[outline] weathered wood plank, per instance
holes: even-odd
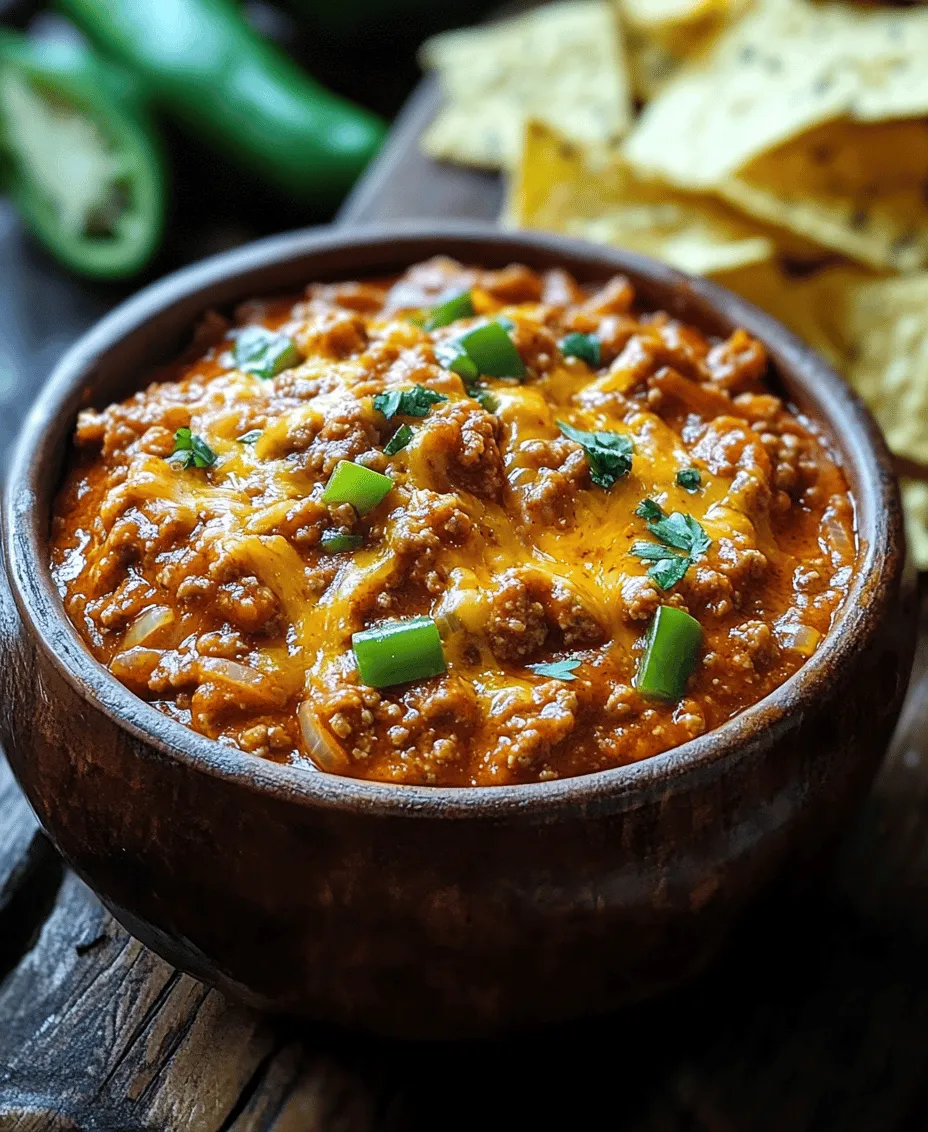
[[[32,846],[39,835],[38,826],[4,759],[0,755],[0,918],[19,886],[22,873],[26,869]]]
[[[61,868],[53,850],[41,831],[4,758],[0,754],[0,980],[11,970],[28,946],[44,919],[60,880]]]
[[[233,1128],[238,1132],[293,1126],[294,1114],[319,1115],[319,1124],[303,1123],[304,1128],[339,1126],[349,1132],[374,1128],[369,1086],[356,1066],[310,1045],[284,1041],[271,1021],[235,1005],[157,958],[120,928],[82,883],[69,873],[55,907],[35,946],[0,991],[0,1129],[19,1132],[73,1126],[84,1132],[163,1132],[175,1129],[209,1132]]]
[[[418,147],[419,136],[434,116],[441,99],[435,79],[427,78],[420,84],[393,126],[388,144],[358,183],[338,214],[339,224],[362,224],[415,219],[475,219],[494,222],[499,215],[503,198],[502,181],[496,174],[437,163],[426,157]]]

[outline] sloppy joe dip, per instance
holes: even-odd
[[[266,758],[351,777],[430,785],[498,785],[580,775],[645,759],[711,730],[769,694],[812,656],[846,597],[857,553],[853,501],[838,461],[817,429],[768,388],[765,348],[742,329],[718,341],[660,311],[641,310],[625,277],[582,286],[563,270],[534,271],[519,265],[489,272],[439,257],[416,265],[397,278],[311,285],[300,298],[246,303],[231,322],[208,320],[197,357],[178,362],[129,400],[79,415],[73,461],[55,505],[51,567],[69,616],[93,654],[124,684],[157,708],[208,737]]]

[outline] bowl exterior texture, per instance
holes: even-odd
[[[868,786],[896,721],[911,663],[915,626],[896,495],[888,460],[872,424],[831,374],[825,383],[846,414],[833,426],[859,500],[866,569],[835,646],[767,701],[719,731],[637,767],[541,786],[458,792],[362,784],[272,766],[194,736],[123,690],[84,652],[53,593],[42,556],[49,511],[75,409],[87,393],[96,404],[129,391],[150,365],[175,349],[196,312],[255,293],[285,290],[303,280],[415,261],[441,249],[476,262],[565,262],[592,278],[625,268],[665,308],[673,301],[694,320],[708,304],[720,326],[744,315],[743,303],[718,316],[725,294],[641,259],[556,240],[450,230],[446,233],[354,236],[296,236],[221,259],[201,276],[183,276],[71,355],[31,419],[8,487],[4,534],[10,588],[0,595],[0,739],[41,822],[67,860],[132,932],[175,965],[249,1002],[279,1012],[405,1037],[466,1036],[521,1028],[605,1011],[654,994],[690,976],[712,956],[749,901],[775,877],[801,873],[837,833]],[[792,396],[810,397],[800,358],[817,374],[826,367],[782,332],[786,345],[777,365]]]

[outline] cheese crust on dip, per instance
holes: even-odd
[[[124,402],[79,414],[72,464],[56,502],[51,566],[69,616],[95,657],[132,691],[199,733],[260,756],[348,776],[418,784],[493,785],[579,775],[644,759],[715,728],[783,683],[814,652],[846,596],[857,554],[853,504],[839,464],[821,434],[770,390],[764,348],[741,329],[719,342],[661,312],[640,313],[627,279],[584,288],[561,269],[538,273],[518,265],[489,272],[438,259],[417,265],[397,279],[312,285],[299,300],[246,303],[233,325],[209,318],[191,355]]]

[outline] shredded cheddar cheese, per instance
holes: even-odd
[[[840,470],[816,431],[767,390],[764,350],[741,331],[718,343],[662,314],[637,315],[625,280],[586,291],[562,272],[480,271],[440,260],[419,265],[398,280],[313,286],[295,303],[250,304],[241,317],[284,336],[286,367],[270,379],[236,368],[234,328],[193,362],[176,367],[124,403],[82,413],[76,435],[78,451],[55,508],[53,566],[66,607],[94,654],[139,695],[202,733],[257,754],[338,773],[406,782],[489,785],[583,773],[648,757],[717,725],[783,682],[808,656],[794,642],[820,640],[844,598],[856,552],[852,502]],[[437,624],[446,672],[421,680],[372,689],[361,682],[352,649],[353,633],[422,616]],[[660,605],[675,605],[700,621],[703,646],[681,701],[651,701],[634,687],[647,629]],[[500,320],[526,374],[519,380],[471,373],[453,343],[489,319]],[[326,483],[345,461],[391,480],[371,508],[325,502]],[[421,315],[456,289],[469,288],[473,313],[427,332]],[[189,429],[216,458],[203,468],[173,457],[179,431]],[[559,345],[568,333],[596,336],[588,358],[565,356]],[[639,511],[648,500],[671,526],[651,528]],[[698,533],[698,551],[674,543],[674,526]],[[390,439],[403,426],[412,436],[391,456]],[[673,570],[653,569],[663,554]],[[650,558],[634,549],[651,540]]]

